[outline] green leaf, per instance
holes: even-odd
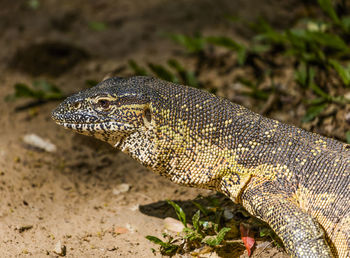
[[[334,69],[335,69],[345,85],[348,86],[349,86],[350,82],[350,66],[346,67],[345,67],[338,62],[338,61],[334,59],[330,59],[329,62]]]
[[[200,204],[194,201],[191,202],[206,216],[209,216],[207,215],[211,212],[209,210]]]
[[[148,235],[147,234],[146,239],[147,239],[152,242],[159,245],[163,246],[163,247],[167,245],[168,244],[164,242],[158,238],[154,236]]]
[[[350,131],[347,131],[346,134],[346,140],[349,145],[350,143]]]
[[[179,80],[176,75],[175,75],[170,71],[163,66],[161,65],[150,63],[148,65],[149,67],[156,76],[162,79],[170,82],[179,83]]]
[[[169,243],[165,242],[154,236],[147,235],[146,238],[147,239],[152,242],[159,245],[164,249],[160,251],[168,255],[172,255],[171,254],[175,253],[179,246]]]
[[[220,244],[223,240],[227,232],[228,232],[232,229],[225,227],[220,230],[220,232],[215,236],[209,236],[205,237],[202,241],[210,246],[214,247]]]
[[[333,7],[331,0],[318,0],[318,3],[322,9],[335,23],[339,23],[340,21],[338,16]]]
[[[232,229],[231,228],[225,227],[223,227],[217,235],[217,240],[219,245],[223,240],[227,232],[228,232]]]
[[[350,51],[350,49],[348,45],[342,38],[335,34],[327,33],[319,31],[307,31],[306,35],[309,40],[317,43],[321,46],[324,46],[343,51],[348,52]]]
[[[215,45],[220,46],[233,50],[239,50],[246,47],[238,43],[230,38],[222,36],[215,37],[213,36],[211,37],[207,37],[206,40],[207,42],[212,44]]]
[[[129,60],[128,63],[130,67],[134,72],[135,75],[142,76],[147,76],[148,74],[145,68],[144,68],[140,66],[133,60]]]
[[[306,43],[311,40],[307,37],[306,30],[296,29],[286,30],[285,34],[288,40],[288,45],[290,44],[292,48],[292,49],[288,50],[295,55],[296,54],[300,55],[298,51],[305,52],[307,47]]]
[[[331,100],[334,98],[328,94],[321,89],[318,85],[312,82],[311,82],[309,86],[310,86],[310,87],[315,93],[321,97],[327,99],[327,100]]]
[[[311,106],[311,107],[307,109],[306,113],[302,119],[303,124],[304,123],[309,122],[311,121],[321,113],[327,106],[327,104],[323,104],[319,105]]]
[[[294,71],[294,77],[297,83],[303,87],[307,87],[308,85],[308,80],[307,71],[306,67],[304,63],[300,64],[302,65],[299,65],[298,69]]]
[[[243,48],[237,51],[237,61],[240,66],[244,65],[247,57],[247,52],[245,48]]]
[[[184,238],[190,240],[190,241],[201,240],[203,239],[203,237],[201,233],[194,230],[190,228],[184,228],[183,231],[185,234]]]
[[[203,38],[199,35],[193,37],[187,36],[183,34],[167,34],[167,36],[175,42],[183,46],[187,49],[188,52],[193,53],[198,53],[203,51],[204,49],[205,42]]]
[[[341,25],[344,31],[346,32],[350,32],[350,16],[345,16],[341,18]]]
[[[91,30],[98,31],[98,32],[103,31],[107,29],[107,25],[104,22],[92,21],[88,23],[88,25]]]
[[[284,33],[280,33],[273,29],[268,22],[267,22],[263,19],[258,19],[260,20],[256,23],[251,24],[251,26],[254,30],[258,32],[258,35],[254,37],[254,40],[261,42],[271,43],[277,45],[282,44],[282,45],[286,43],[286,37]]]
[[[199,210],[193,215],[192,219],[193,227],[197,230],[195,231],[200,231],[199,218],[200,220],[200,210]]]
[[[267,228],[261,228],[259,232],[260,237],[270,236],[271,234],[271,229]]]
[[[21,83],[16,83],[14,87],[15,87],[15,92],[14,96],[17,98],[27,97],[32,98],[41,98],[42,96],[43,95],[39,93],[30,88],[28,85]]]
[[[207,37],[206,40],[207,42],[212,44],[218,46],[224,47],[230,50],[238,52],[237,53],[238,62],[241,66],[242,65],[245,63],[246,57],[246,51],[247,53],[246,47],[241,44],[238,43],[232,39],[227,37],[221,36],[217,36],[219,37]]]
[[[258,54],[262,54],[267,52],[271,50],[271,46],[267,44],[255,44],[250,48],[250,52],[251,51],[254,53]]]
[[[187,228],[186,217],[186,216],[183,210],[179,205],[174,202],[170,200],[167,200],[168,204],[169,204],[174,208],[177,215],[179,219],[183,224],[185,227],[186,228]]]
[[[10,101],[15,100],[19,98],[33,98],[39,100],[52,100],[59,99],[63,98],[63,95],[59,88],[54,85],[47,82],[43,80],[39,81],[34,81],[32,84],[32,88],[27,85],[22,83],[17,83],[14,85],[15,91],[15,93],[7,96],[6,95],[5,100]]]
[[[298,68],[294,73],[294,77],[297,83],[301,86],[306,88],[310,86],[311,83],[313,83],[315,75],[316,74],[315,69],[307,65],[303,62],[298,66]]]
[[[56,94],[60,94],[61,92],[59,88],[53,84],[50,83],[44,80],[37,80],[39,81],[34,81],[32,84],[33,86],[38,92],[42,92],[44,96],[44,98],[48,99],[55,95]]]

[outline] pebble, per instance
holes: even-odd
[[[164,219],[164,227],[168,230],[179,233],[180,232],[182,232],[184,228],[184,226],[180,221],[170,217],[168,217]]]
[[[124,184],[120,184],[115,187],[112,191],[112,192],[114,195],[118,195],[122,193],[128,192],[130,188],[130,185],[128,184],[122,183]]]
[[[42,138],[35,134],[26,134],[23,138],[24,143],[25,143],[33,147],[35,147],[48,152],[55,152],[57,149],[55,145],[49,141]]]
[[[223,215],[226,221],[233,219],[234,215],[230,210],[226,209],[225,208]]]
[[[53,248],[53,252],[60,256],[65,256],[66,254],[66,246],[61,244],[61,241],[58,241],[56,244],[54,250]]]

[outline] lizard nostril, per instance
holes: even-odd
[[[73,106],[75,109],[79,109],[81,107],[81,103],[80,102],[77,102],[73,103]]]

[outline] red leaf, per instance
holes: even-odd
[[[241,222],[240,227],[241,238],[248,252],[248,256],[251,256],[251,252],[254,245],[255,245],[254,232],[247,226],[246,226],[242,223]]]

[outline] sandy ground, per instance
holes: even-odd
[[[290,8],[294,2],[241,0],[237,1],[189,1],[151,0],[117,1],[49,0],[40,2],[40,7],[35,10],[28,7],[28,1],[0,1],[0,80],[1,86],[0,99],[0,257],[11,257],[32,256],[37,257],[56,256],[53,251],[59,242],[66,247],[66,257],[154,257],[150,249],[157,247],[145,239],[146,235],[160,236],[163,229],[163,219],[168,216],[176,217],[171,208],[163,201],[170,199],[187,204],[197,196],[215,194],[207,191],[180,187],[148,171],[128,157],[105,144],[90,138],[74,134],[59,127],[50,118],[50,112],[59,102],[52,102],[19,111],[18,107],[28,104],[27,100],[12,102],[3,101],[4,97],[13,92],[13,85],[20,82],[30,84],[34,79],[43,78],[56,84],[68,95],[85,88],[87,79],[100,80],[111,71],[123,73],[128,60],[161,62],[177,54],[178,47],[162,36],[165,31],[188,33],[199,31],[210,34],[220,32],[242,36],[245,32],[238,26],[233,28],[224,18],[225,14],[240,15],[248,19],[264,15],[282,26],[290,21]],[[51,56],[43,60],[38,56],[47,50],[34,52],[32,45],[45,42],[56,44],[63,42],[84,52],[78,59],[67,66],[61,63],[60,54],[55,58]],[[23,136],[32,133],[47,139],[58,147],[55,153],[42,152],[23,143]],[[261,257],[289,257],[275,248],[255,251]],[[248,257],[241,242],[237,248],[220,255],[224,257]],[[109,26],[104,31],[92,31],[87,24],[92,21],[103,21]],[[120,184],[128,184],[131,188],[123,194],[116,191]],[[127,230],[121,234],[117,234],[119,227]],[[212,253],[211,258],[219,255]]]

